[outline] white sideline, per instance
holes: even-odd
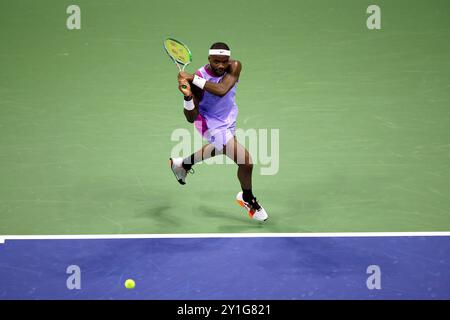
[[[450,236],[450,231],[443,231],[441,232],[347,232],[325,233],[209,233],[187,234],[110,234],[96,235],[98,234],[84,235],[0,235],[0,243],[3,243],[7,240],[53,240],[84,239],[136,239],[181,238],[267,238],[274,237],[279,238],[286,237],[299,238],[322,237],[407,237],[430,236]]]

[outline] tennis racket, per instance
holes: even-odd
[[[184,71],[185,67],[192,62],[192,54],[188,47],[181,42],[172,38],[166,38],[163,43],[164,48],[166,52],[171,59],[176,65],[180,71]],[[186,88],[186,86],[184,85],[181,87]]]

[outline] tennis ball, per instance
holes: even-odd
[[[125,286],[127,289],[131,289],[135,288],[135,281],[132,279],[127,279],[125,282]]]

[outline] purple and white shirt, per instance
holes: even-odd
[[[225,144],[234,134],[235,130],[235,125],[238,113],[238,109],[235,100],[237,82],[227,93],[225,96],[221,97],[208,92],[204,89],[199,105],[199,115],[195,123],[196,126],[204,137],[206,138],[218,148]],[[225,74],[219,77],[214,75],[207,69],[205,65],[195,72],[198,76],[203,78],[207,81],[215,83],[220,83],[225,75]]]

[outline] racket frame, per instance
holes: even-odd
[[[185,67],[191,63],[192,61],[192,54],[189,48],[182,42],[173,38],[169,37],[167,38],[165,38],[163,42],[163,46],[167,54],[176,65],[178,67],[179,71],[184,71]],[[175,42],[183,46],[187,51],[189,55],[189,62],[185,63],[174,58],[169,52],[167,47],[166,46],[166,41],[169,40],[170,40]]]

